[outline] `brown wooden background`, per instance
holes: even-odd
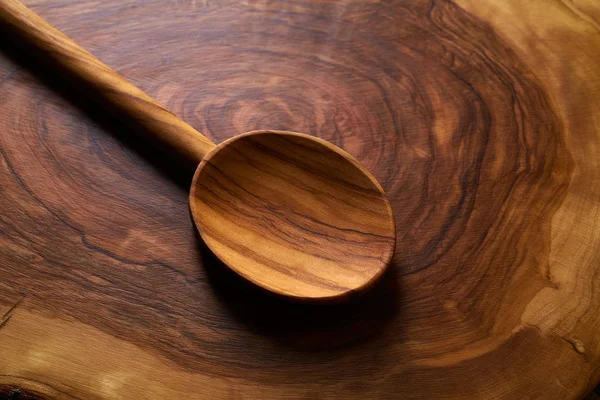
[[[195,233],[186,205],[191,173],[135,137],[65,81],[56,78],[3,34],[0,41],[0,316],[0,393],[26,393],[54,398],[117,399],[160,398],[450,398],[563,399],[584,397],[600,379],[600,157],[600,5],[595,0],[421,1],[121,1],[29,0],[24,3],[216,142],[253,129],[285,129],[317,135],[339,145],[363,162],[385,187],[394,208],[399,238],[391,270],[372,292],[352,304],[323,307],[289,304],[264,294],[234,276],[207,251]]]

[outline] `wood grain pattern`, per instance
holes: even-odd
[[[396,234],[394,220],[390,204],[378,182],[352,157],[329,143],[303,134],[281,131],[253,131],[223,142],[203,159],[195,173],[189,197],[191,211],[202,238],[211,250],[232,269],[250,281],[272,292],[297,301],[326,302],[346,300],[371,288],[384,273],[393,255]]]
[[[25,3],[216,143],[250,130],[277,129],[305,132],[338,144],[370,169],[389,195],[399,233],[393,263],[379,285],[354,304],[319,307],[279,302],[236,279],[202,248],[186,213],[190,174],[183,180],[156,150],[138,148],[126,129],[99,114],[3,40],[0,67],[0,302],[5,313],[0,331],[0,384],[59,398],[415,398],[578,399],[586,395],[600,379],[599,181],[600,73],[600,10],[596,1],[507,1],[303,2],[81,2],[56,0]]]

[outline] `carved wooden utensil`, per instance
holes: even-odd
[[[336,301],[370,288],[385,270],[393,254],[395,243],[395,225],[391,207],[381,186],[363,166],[345,151],[321,139],[298,133],[279,131],[256,131],[243,134],[217,145],[161,106],[154,100],[101,62],[16,0],[0,0],[0,20],[22,39],[38,49],[65,72],[91,88],[128,122],[133,122],[159,143],[170,146],[181,156],[199,165],[193,178],[189,198],[191,213],[197,228],[208,247],[231,269],[255,284],[277,294],[304,301]]]

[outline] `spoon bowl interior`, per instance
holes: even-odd
[[[367,290],[384,272],[393,254],[395,243],[395,224],[391,208],[383,190],[372,175],[346,152],[323,140],[303,134],[278,131],[255,131],[238,136],[221,143],[206,156],[197,168],[190,190],[190,208],[195,223],[205,243],[227,266],[246,279],[271,292],[301,301],[322,302],[342,300],[355,293]]]

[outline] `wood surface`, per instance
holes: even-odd
[[[575,399],[584,397],[600,380],[600,162],[597,155],[600,143],[600,6],[595,0],[327,2],[94,1],[50,0],[24,3],[216,143],[252,129],[283,129],[316,135],[343,148],[371,170],[388,194],[396,219],[397,249],[388,272],[374,289],[353,303],[328,307],[290,304],[264,294],[227,271],[199,241],[186,209],[191,174],[169,163],[164,152],[142,147],[129,130],[101,112],[2,37],[0,41],[0,302],[0,393],[25,393],[53,398],[118,399],[145,398],[436,398]]]
[[[241,276],[269,291],[295,301],[322,303],[347,301],[371,288],[384,273],[393,255],[396,235],[394,219],[390,205],[382,188],[372,175],[352,157],[330,143],[304,134],[282,131],[254,131],[237,136],[220,144],[204,158],[194,174],[189,197],[191,213],[204,242],[217,257]]]
[[[218,258],[241,276],[267,291],[298,301],[315,302],[337,302],[348,299],[371,288],[384,273],[393,255],[395,244],[395,225],[391,207],[380,184],[356,159],[338,147],[314,136],[284,131],[254,131],[224,142],[217,146],[199,132],[161,106],[156,101],[78,45],[17,0],[0,0],[0,19],[7,39],[14,41],[24,50],[34,52],[38,60],[79,89],[79,95],[86,95],[140,134],[140,140],[149,139],[161,150],[165,147],[171,149],[176,163],[197,165],[189,197],[192,216],[202,238]]]

